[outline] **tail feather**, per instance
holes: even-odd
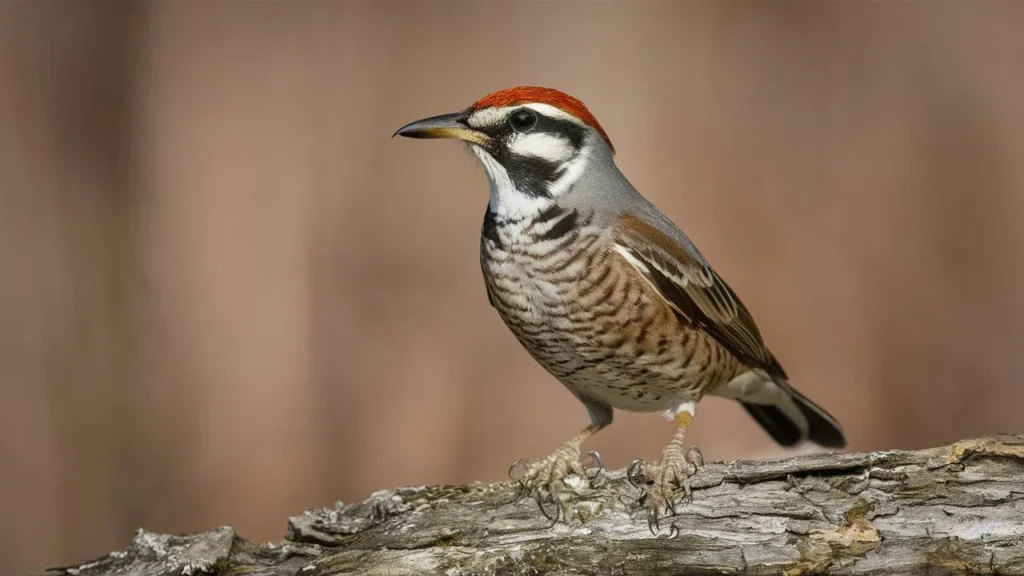
[[[763,405],[753,404],[741,401],[740,403],[753,418],[761,425],[778,444],[788,447],[796,445],[804,438],[804,434],[800,427],[789,418],[777,407],[773,405]]]
[[[778,403],[766,405],[740,401],[747,411],[771,436],[775,441],[784,446],[792,446],[804,440],[808,440],[826,448],[844,448],[848,443],[840,424],[825,410],[811,401],[786,383],[783,387],[786,393]]]
[[[846,447],[848,443],[844,432],[836,419],[822,408],[805,397],[797,391],[793,390],[797,406],[807,419],[809,426],[809,440],[823,447],[840,449]]]

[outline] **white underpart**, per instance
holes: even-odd
[[[480,160],[483,165],[490,184],[490,192],[489,209],[504,218],[517,219],[535,215],[552,203],[551,199],[535,197],[523,193],[517,190],[506,169],[486,151],[477,145],[470,145],[471,149]]]
[[[696,400],[687,400],[680,403],[673,408],[665,411],[661,414],[668,420],[674,420],[678,414],[685,412],[689,414],[692,418],[695,414]]]
[[[715,396],[740,400],[758,405],[775,405],[785,400],[786,394],[771,378],[759,371],[748,371],[736,377],[723,386],[715,390]]]
[[[714,389],[714,396],[739,400],[750,404],[774,406],[784,414],[800,429],[803,436],[807,435],[809,428],[807,419],[798,408],[790,394],[761,370],[751,370],[736,377],[723,386]]]
[[[509,144],[510,151],[521,156],[530,156],[540,158],[552,163],[561,163],[570,159],[573,154],[573,149],[568,139],[555,134],[539,133],[517,134]]]

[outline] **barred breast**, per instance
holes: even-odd
[[[614,248],[614,230],[593,225],[594,215],[554,206],[532,219],[503,220],[488,211],[481,237],[481,265],[491,303],[520,342],[539,363],[577,395],[603,401],[614,407],[634,411],[664,411],[730,380],[743,371],[739,361],[708,334],[685,323]]]

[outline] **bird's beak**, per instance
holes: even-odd
[[[463,112],[445,114],[416,121],[406,125],[396,131],[392,136],[399,135],[412,138],[448,138],[461,140],[486,147],[491,139],[485,134],[471,128],[466,121],[467,115]]]

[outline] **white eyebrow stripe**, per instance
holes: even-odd
[[[473,112],[467,121],[470,125],[477,128],[485,126],[495,125],[504,121],[513,110],[525,107],[533,110],[549,118],[569,121],[581,126],[587,126],[584,122],[575,116],[549,104],[537,103],[527,103],[522,105],[491,108],[487,108]]]
[[[564,111],[556,107],[547,104],[539,103],[528,103],[523,106],[534,110],[548,117],[557,119],[566,120],[577,124],[581,126],[585,126],[585,123],[575,116]]]

